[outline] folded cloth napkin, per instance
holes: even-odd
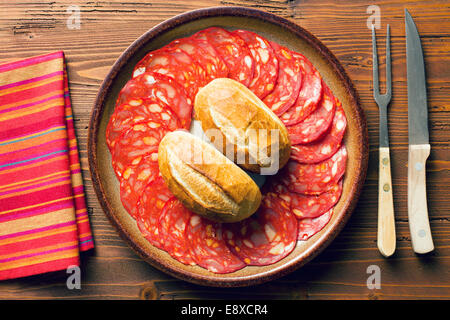
[[[0,280],[15,278],[64,269],[80,263],[79,252],[93,248],[93,241],[88,218],[73,121],[64,56],[63,51],[58,52],[0,65]]]

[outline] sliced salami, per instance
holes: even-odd
[[[224,62],[219,56],[213,46],[206,40],[193,37],[188,37],[186,38],[178,39],[171,42],[168,46],[171,47],[177,47],[181,49],[191,56],[191,58],[205,70],[205,77],[206,83],[216,78],[228,77],[228,68]]]
[[[154,98],[145,99],[137,98],[130,98],[128,101],[116,107],[115,111],[111,117],[106,130],[106,140],[110,150],[112,150],[119,136],[134,125],[141,122],[154,120],[157,122],[162,124],[171,131],[173,131],[181,127],[178,118],[170,108],[161,101]]]
[[[135,77],[149,71],[165,75],[175,80],[184,87],[192,102],[199,89],[206,84],[206,71],[199,65],[184,51],[176,47],[165,47],[158,50],[153,51],[147,54],[135,67],[133,73],[133,77]]]
[[[159,218],[159,236],[163,243],[164,250],[168,252],[173,257],[184,264],[195,265],[195,263],[191,256],[189,248],[189,243],[186,234],[186,227],[190,220],[192,213],[183,206],[179,200],[173,197],[165,205]]]
[[[193,36],[196,38],[207,40],[215,49],[227,66],[229,71],[228,77],[240,82],[248,87],[253,80],[254,68],[254,62],[250,52],[244,40],[238,36],[229,32],[223,28],[217,27],[211,27],[198,32]]]
[[[320,194],[330,190],[342,177],[345,173],[347,158],[347,151],[344,144],[332,157],[320,163],[314,164],[303,164],[290,160],[284,169],[281,180],[286,187],[291,191],[303,194]]]
[[[171,108],[173,112],[177,115],[180,122],[181,127],[187,129],[189,128],[192,116],[192,106],[193,100],[190,99],[183,87],[171,78],[154,72],[147,72],[128,81],[119,94],[117,105],[124,103],[131,98],[155,98]]]
[[[253,32],[245,30],[237,30],[232,32],[233,34],[237,35],[243,39],[249,49],[253,59],[255,67],[254,68],[253,80],[248,87],[255,95],[262,99],[273,91],[278,77],[278,60],[270,43],[263,37]]]
[[[137,212],[137,204],[140,197],[146,186],[152,181],[158,177],[159,173],[159,169],[158,162],[152,159],[152,155],[148,155],[148,156],[135,159],[138,164],[134,164],[126,168],[123,173],[120,180],[120,191],[121,201],[125,209],[129,212],[132,217],[136,218]]]
[[[270,43],[279,62],[278,75],[277,81],[274,90],[264,98],[264,102],[275,114],[279,116],[281,115],[294,104],[298,96],[302,83],[303,76],[301,70],[300,60],[295,58],[290,50],[274,42],[270,42]]]
[[[297,239],[297,221],[294,215],[290,211],[290,206],[274,193],[267,193],[264,198],[263,203],[257,213],[256,213],[249,218],[237,223],[227,224],[224,234],[230,249],[248,265],[267,265],[272,264],[280,260],[286,256],[294,249]]]
[[[327,159],[333,155],[340,148],[347,124],[346,116],[339,100],[336,104],[336,111],[329,131],[320,139],[307,144],[303,144],[293,145],[291,148],[291,157],[301,163],[317,163]]]
[[[219,273],[230,273],[238,270],[244,267],[245,265],[239,258],[230,251],[226,244],[222,234],[222,225],[208,220],[201,217],[199,215],[193,214],[190,219],[186,232],[188,240],[190,244],[190,252],[196,264],[212,272]]]
[[[292,192],[289,191],[280,180],[278,176],[273,176],[271,180],[263,186],[263,189],[261,190],[263,194],[268,193],[275,193],[278,198],[280,198],[285,206],[291,206],[292,198]]]
[[[300,54],[295,52],[293,52],[294,57],[298,60],[301,66],[303,77],[302,86],[299,92],[299,94],[294,104],[284,113],[280,117],[280,118],[286,126],[292,126],[309,116],[317,107],[321,99],[323,90],[323,83],[319,73],[307,58]]]
[[[337,203],[340,198],[342,191],[342,181],[341,181],[331,187],[331,189],[325,192],[318,195],[305,195],[296,193],[292,193],[291,209],[298,219],[309,218],[314,218],[318,217],[326,212],[330,209]]]
[[[298,222],[298,240],[303,241],[307,240],[320,231],[327,225],[331,218],[335,208],[331,208],[330,210],[316,218],[310,218],[300,219]]]
[[[287,126],[287,128],[292,145],[310,143],[318,139],[330,128],[335,112],[336,105],[334,99],[334,98],[328,88],[326,87],[322,100],[318,108],[304,120],[292,126]]]
[[[158,151],[158,147],[161,140],[169,130],[156,121],[149,121],[135,124],[123,134],[119,138],[116,143],[112,152],[112,159],[113,167],[118,177],[122,177],[129,166],[138,164],[143,156],[149,155],[150,159],[157,162]]]
[[[138,209],[137,224],[142,234],[147,240],[158,248],[163,249],[163,244],[164,240],[160,235],[159,231],[160,227],[159,221],[163,208],[170,199],[175,197],[173,195],[167,187],[163,179],[160,176],[148,184],[141,196],[137,205]]]

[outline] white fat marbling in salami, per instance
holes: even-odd
[[[190,265],[196,265],[190,254],[188,238],[186,236],[186,229],[191,217],[192,213],[182,205],[180,201],[173,196],[165,205],[159,218],[159,237],[163,244],[164,250],[168,252],[173,257],[182,263]]]
[[[164,47],[158,50],[153,51],[148,54],[137,64],[133,73],[133,78],[145,72],[151,71],[157,73],[165,75],[175,80],[183,86],[191,100],[193,101],[199,89],[206,84],[206,71],[198,64],[184,51],[176,47]]]
[[[106,130],[106,140],[110,150],[112,150],[119,136],[134,125],[141,122],[153,120],[164,125],[167,128],[172,131],[181,127],[178,118],[170,108],[166,104],[155,98],[136,98],[134,97],[117,106],[115,111],[111,117]]]
[[[198,38],[191,36],[192,37],[183,38],[172,41],[168,46],[171,47],[177,47],[181,49],[187,53],[196,63],[202,67],[205,72],[205,81],[208,82],[216,78],[228,77],[228,68],[222,59],[214,48],[207,40]]]
[[[294,104],[298,96],[303,80],[303,74],[302,76],[300,61],[294,57],[290,50],[274,42],[270,42],[279,63],[277,83],[276,81],[274,90],[264,98],[263,101],[275,114],[279,116],[281,115]]]
[[[330,128],[326,134],[322,138],[307,144],[303,144],[293,145],[291,148],[291,158],[303,163],[317,163],[327,159],[333,155],[338,150],[341,145],[346,128],[347,122],[344,111],[340,102],[337,101],[335,114]]]
[[[302,86],[299,92],[299,94],[294,104],[284,113],[280,117],[280,118],[286,126],[292,126],[309,116],[317,107],[322,97],[323,89],[323,83],[320,74],[307,58],[300,54],[293,51],[294,58],[298,60],[301,66],[302,73],[303,77]]]
[[[342,181],[340,181],[334,185],[327,191],[318,195],[307,195],[296,193],[292,193],[291,209],[298,219],[309,218],[315,218],[325,213],[335,205],[338,201],[342,193]]]
[[[297,220],[290,210],[289,204],[279,197],[274,193],[269,193],[264,196],[262,205],[256,213],[247,219],[237,223],[230,224],[226,224],[224,234],[228,245],[233,252],[235,254],[248,265],[267,265],[272,264],[280,260],[290,253],[294,249],[297,239]]]
[[[152,181],[158,177],[159,171],[159,167],[152,154],[145,156],[136,158],[134,162],[125,168],[121,177],[119,178],[120,182],[120,194],[122,203],[124,207],[130,214],[134,218],[136,218],[137,212],[137,203],[146,186]]]
[[[116,105],[120,105],[128,100],[132,98],[155,98],[171,109],[177,116],[182,128],[188,129],[189,128],[192,116],[193,101],[188,96],[183,87],[170,77],[160,74],[152,72],[147,72],[128,81],[124,87],[120,92]]]
[[[163,209],[167,202],[174,197],[161,176],[160,176],[148,184],[141,196],[138,203],[138,215],[136,219],[138,227],[145,238],[156,247],[163,249],[164,240],[160,235],[159,228],[160,230],[160,217]]]
[[[157,161],[158,151],[158,147],[161,140],[169,130],[158,122],[151,120],[150,121],[142,122],[135,124],[121,135],[117,140],[112,151],[112,163],[116,174],[119,178],[123,176],[128,167],[139,162],[142,157],[149,156],[153,161]]]
[[[238,81],[248,87],[253,79],[255,64],[251,54],[244,40],[238,36],[233,34],[222,28],[218,27],[211,27],[195,33],[194,37],[207,40],[211,44],[228,67],[229,72],[228,77],[237,81]]]
[[[235,255],[229,249],[224,240],[222,230],[222,224],[210,221],[195,214],[193,214],[190,219],[186,232],[190,247],[190,253],[196,263],[200,266],[214,273],[228,273],[233,272],[245,267],[245,264]]]
[[[336,105],[333,97],[329,89],[325,86],[323,97],[318,107],[315,111],[302,121],[291,126],[287,126],[287,128],[292,145],[310,143],[320,138],[330,128],[335,112]]]
[[[305,241],[307,240],[320,231],[327,225],[331,218],[334,211],[334,207],[329,210],[316,218],[306,218],[298,220],[298,241]]]

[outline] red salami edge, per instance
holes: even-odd
[[[187,227],[186,235],[190,244],[190,253],[196,263],[200,266],[214,273],[231,273],[245,267],[245,264],[237,256],[232,253],[226,244],[223,237],[222,224],[209,221],[193,213]]]
[[[334,208],[331,208],[330,210],[316,218],[307,218],[298,220],[298,241],[305,241],[309,239],[323,229],[328,223],[331,219],[332,215],[334,211]]]
[[[340,102],[337,102],[336,111],[331,126],[328,131],[322,138],[307,144],[299,144],[291,146],[291,158],[303,163],[317,163],[327,159],[336,153],[340,147],[346,130],[347,122],[344,111]]]
[[[345,172],[347,160],[347,151],[344,144],[332,157],[320,163],[314,164],[302,164],[292,160],[289,161],[284,170],[284,175],[280,178],[282,182],[290,191],[305,194],[315,195],[320,194],[329,190],[341,179]]]
[[[263,99],[264,103],[278,116],[282,115],[287,110],[294,104],[298,96],[303,80],[303,75],[299,61],[295,58],[290,50],[273,42],[270,42],[278,59],[279,64],[277,81],[272,92]]]
[[[297,220],[290,210],[289,204],[277,197],[276,193],[269,193],[264,196],[264,201],[257,213],[239,223],[228,224],[224,233],[228,245],[234,254],[241,258],[248,265],[254,265],[259,266],[272,264],[286,257],[295,247],[297,239]]]

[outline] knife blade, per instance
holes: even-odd
[[[408,214],[411,237],[413,249],[416,253],[424,254],[434,250],[434,246],[432,238],[428,215],[426,192],[426,161],[430,153],[429,135],[428,128],[428,113],[425,68],[421,42],[420,37],[413,19],[407,9],[405,9],[405,15],[407,70],[408,104],[408,134],[409,140],[408,163]]]
[[[405,11],[406,37],[407,59],[407,72],[408,94],[408,113],[409,135],[409,144],[414,144],[416,145],[429,143],[428,122],[427,97],[425,71],[422,48],[420,38],[417,29],[413,20],[406,8]]]

